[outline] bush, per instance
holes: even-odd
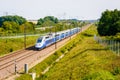
[[[115,67],[113,73],[112,71],[113,75],[116,75],[120,74],[120,67]]]
[[[13,48],[10,48],[10,52],[13,52]]]

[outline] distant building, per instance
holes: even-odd
[[[37,24],[38,20],[28,20],[28,22],[33,22],[31,23]]]

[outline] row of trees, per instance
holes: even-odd
[[[50,29],[52,30],[50,31],[55,32],[55,28],[56,30],[57,31],[62,31],[67,29],[71,29],[77,27],[79,27],[83,25],[81,22],[82,21],[74,20],[60,20],[57,24],[53,25],[55,26]]]
[[[26,22],[28,21],[24,18],[20,16],[4,16],[0,17],[0,34],[5,35],[5,34],[16,33],[23,33],[24,31],[25,28],[27,32],[30,32],[35,30],[35,25],[33,23],[29,22]]]
[[[107,10],[104,12],[103,12],[98,24],[98,28],[97,29],[99,34],[103,36],[106,36],[117,35],[115,34],[120,33],[120,11],[116,9],[113,11]]]
[[[72,28],[79,26],[83,26],[81,24],[81,21],[75,20],[61,20],[57,21],[59,20],[55,17],[53,16],[47,16],[42,19],[42,18],[39,19],[37,24],[36,25],[31,22],[26,22],[28,21],[24,18],[20,16],[4,16],[0,17],[0,35],[3,34],[1,35],[11,34],[20,33],[24,33],[24,32],[26,28],[26,33],[41,33],[48,32],[52,31],[51,32],[60,31]],[[46,29],[44,30],[36,29],[34,29],[38,27],[46,27]]]
[[[47,16],[43,18],[41,18],[39,19],[37,25],[37,27],[46,27],[45,31],[41,30],[43,31],[39,30],[36,31],[45,32],[51,32],[60,31],[72,28],[79,26],[82,26],[81,21],[79,21],[75,19],[62,20],[58,20],[56,17],[52,16]]]

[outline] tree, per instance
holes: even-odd
[[[47,16],[42,19],[42,18],[39,19],[37,25],[46,26],[52,26],[57,23],[58,23],[58,19],[53,16]]]
[[[41,17],[38,21],[37,25],[41,25],[45,22],[44,21]]]
[[[25,28],[26,30],[26,32],[34,32],[35,30],[35,24],[34,24],[31,22],[27,22],[23,24],[20,26],[20,32],[24,32]]]
[[[119,11],[116,9],[113,11],[106,10],[106,11],[102,13],[102,15],[98,24],[98,28],[97,29],[99,34],[103,36],[105,36],[116,35],[119,31],[120,33],[120,11]]]
[[[15,22],[20,25],[26,22],[26,19],[20,16],[4,16],[0,17],[0,26],[2,26],[2,24],[6,21],[10,21]]]
[[[1,28],[3,28],[5,32],[6,31],[8,33],[17,33],[19,30],[19,26],[16,22],[10,21],[12,22],[8,21],[4,21],[6,22],[3,22],[3,24]]]

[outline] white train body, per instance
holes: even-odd
[[[81,30],[80,29],[78,26],[77,28],[75,28],[67,30],[54,33],[49,34],[45,36],[41,36],[41,37],[37,39],[35,46],[36,49],[42,49],[56,42],[68,37],[77,33]]]

